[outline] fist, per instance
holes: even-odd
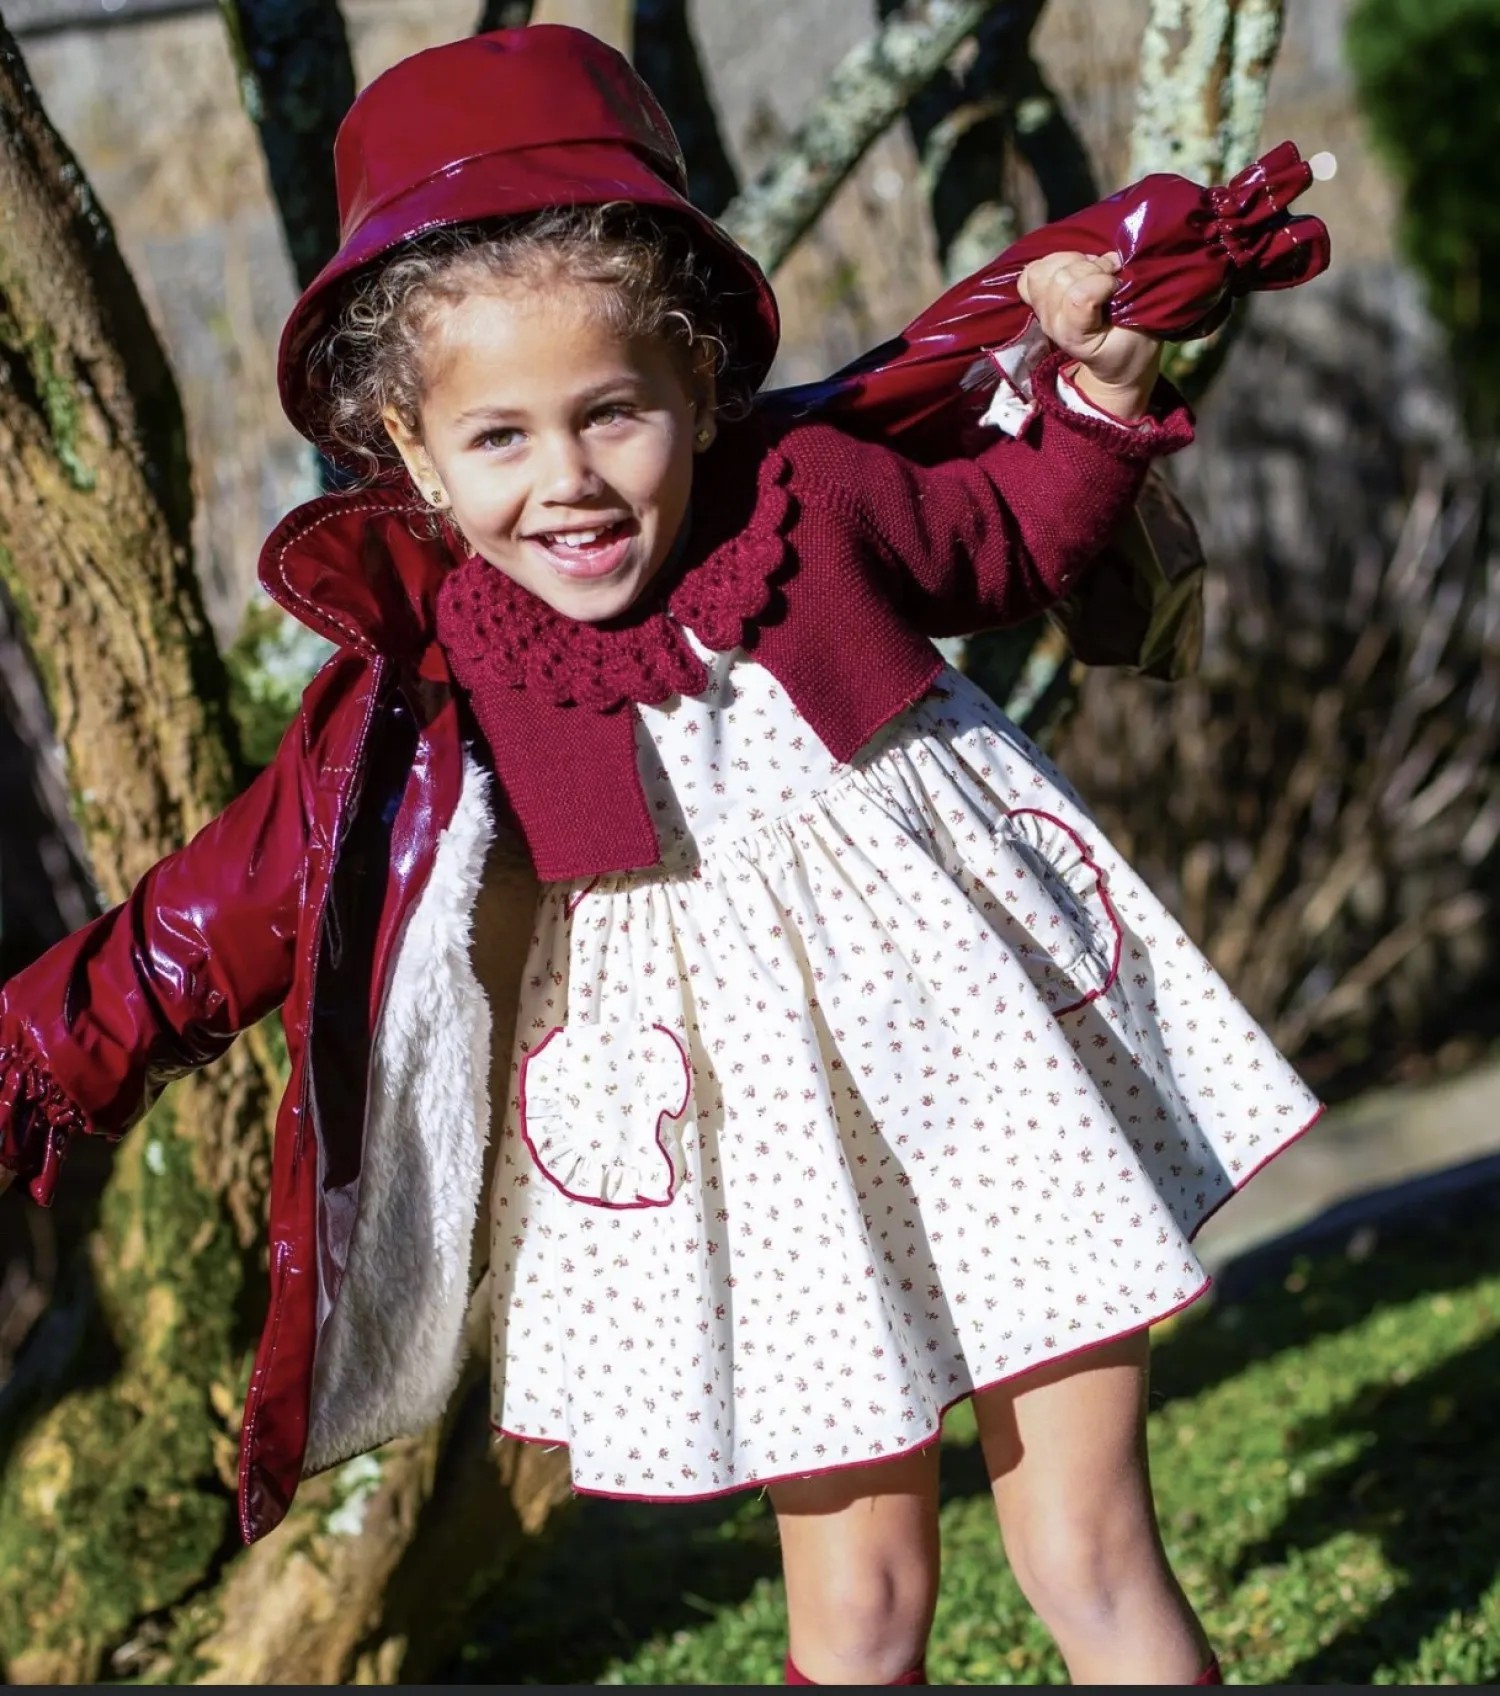
[[[1079,362],[1078,386],[1101,407],[1124,417],[1138,416],[1146,409],[1159,367],[1160,345],[1153,337],[1109,324],[1107,307],[1119,284],[1120,255],[1113,253],[1093,257],[1079,253],[1055,253],[1032,262],[1020,275],[1017,288],[1024,302],[1031,307],[1044,334],[1055,347]]]

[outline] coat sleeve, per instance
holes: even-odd
[[[927,636],[953,635],[1025,621],[1067,595],[1131,510],[1152,460],[1185,446],[1193,439],[1191,413],[1174,389],[1162,381],[1145,418],[1126,425],[1069,404],[1058,391],[1064,359],[1054,354],[1032,377],[1033,416],[1018,436],[998,436],[970,455],[924,464],[880,443],[856,440],[828,424],[803,426],[785,443],[797,481],[820,484],[831,506],[853,516],[884,588],[907,618]],[[804,496],[804,521],[817,525],[816,496]]]
[[[56,945],[0,988],[0,1164],[29,1181],[36,1200],[50,1202],[68,1137],[75,1134],[123,1135],[171,1080],[218,1057],[233,1039],[285,999],[291,984],[308,842],[304,794],[303,716],[298,714],[274,760],[237,799],[185,846],[151,867],[123,903]]]

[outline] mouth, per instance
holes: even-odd
[[[534,533],[526,539],[540,551],[551,569],[566,577],[574,579],[597,579],[609,576],[625,563],[638,528],[633,519],[624,518],[591,528],[574,527],[564,530]]]

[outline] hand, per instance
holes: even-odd
[[[1053,253],[1029,264],[1018,279],[1020,297],[1031,307],[1045,336],[1060,350],[1078,361],[1077,387],[1096,405],[1119,418],[1137,418],[1146,411],[1159,368],[1160,344],[1149,335],[1110,325],[1106,308],[1117,289],[1121,258],[1116,252],[1094,257],[1078,253]]]
[[[4,1193],[10,1186],[14,1179],[15,1173],[7,1167],[0,1166],[0,1194]]]

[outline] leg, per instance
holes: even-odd
[[[1021,1588],[1059,1645],[1074,1683],[1192,1684],[1212,1659],[1203,1633],[1167,1562],[1155,1519],[1144,1440],[1149,1339],[1144,1331],[979,1394],[974,1406],[1006,1549]]]
[[[821,1684],[891,1684],[922,1663],[936,1600],[939,1565],[937,1506],[938,1448],[934,1443],[921,1452],[886,1462],[772,1485],[769,1492],[777,1515],[787,1587],[792,1662],[809,1681]]]

